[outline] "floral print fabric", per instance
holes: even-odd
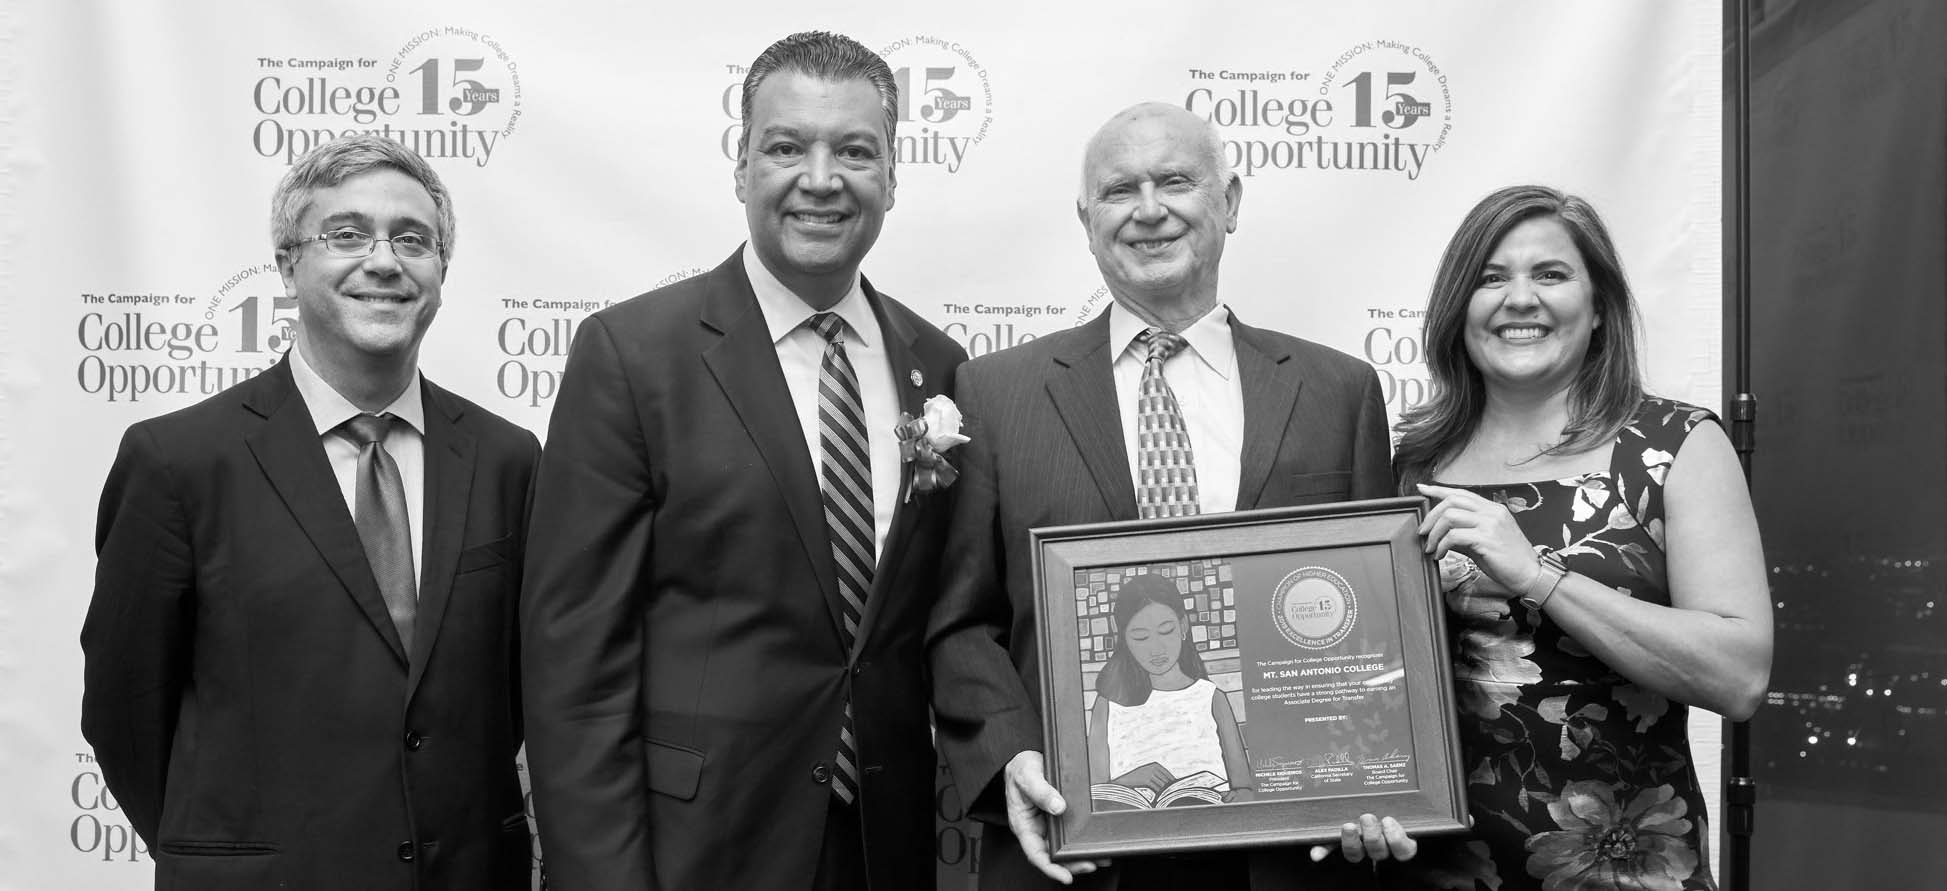
[[[1512,615],[1496,622],[1448,615],[1473,834],[1459,839],[1431,839],[1398,876],[1406,886],[1490,891],[1616,889],[1664,891],[1714,888],[1708,865],[1706,814],[1686,743],[1686,706],[1631,684],[1539,613],[1510,600]],[[1553,551],[1572,570],[1641,600],[1668,605],[1663,544],[1663,483],[1674,455],[1694,426],[1715,416],[1701,407],[1647,397],[1616,441],[1609,469],[1563,480],[1467,488],[1506,505],[1537,550]],[[1482,575],[1470,584],[1493,584]]]

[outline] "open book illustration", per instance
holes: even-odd
[[[1159,792],[1143,787],[1132,787],[1111,783],[1092,784],[1090,791],[1096,810],[1144,809],[1222,804],[1224,791],[1229,787],[1228,781],[1206,770],[1176,780]]]

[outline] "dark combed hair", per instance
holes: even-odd
[[[1186,676],[1194,680],[1208,677],[1208,673],[1192,639],[1189,618],[1183,604],[1183,594],[1174,581],[1161,575],[1147,573],[1124,579],[1116,595],[1113,612],[1117,641],[1116,648],[1098,677],[1096,687],[1097,694],[1123,707],[1139,706],[1147,701],[1152,690],[1150,674],[1129,652],[1123,635],[1128,623],[1137,612],[1152,604],[1166,605],[1177,615],[1181,637],[1181,649],[1178,663]]]
[[[1518,225],[1533,218],[1555,218],[1563,223],[1587,267],[1597,316],[1603,322],[1591,338],[1589,349],[1569,393],[1570,420],[1561,441],[1540,454],[1574,454],[1594,449],[1614,439],[1632,416],[1644,394],[1637,350],[1638,313],[1609,231],[1594,208],[1586,200],[1539,184],[1505,187],[1485,197],[1468,212],[1445,249],[1428,300],[1422,340],[1431,383],[1428,401],[1403,411],[1394,461],[1403,493],[1412,493],[1414,484],[1428,481],[1437,467],[1461,449],[1475,432],[1486,402],[1484,379],[1466,351],[1465,336],[1468,309],[1482,270],[1501,240]]]
[[[829,81],[865,80],[873,86],[879,96],[884,118],[888,152],[892,149],[898,113],[898,88],[892,71],[880,56],[850,37],[825,31],[807,31],[789,35],[766,48],[748,67],[741,94],[741,118],[745,131],[739,138],[739,154],[747,147],[754,99],[760,85],[774,73],[792,71]]]

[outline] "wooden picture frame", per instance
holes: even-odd
[[[1426,501],[1411,497],[1176,518],[1031,529],[1047,770],[1070,807],[1049,822],[1052,856],[1064,860],[1337,840],[1341,824],[1365,812],[1394,817],[1416,837],[1468,828],[1443,599],[1435,564],[1417,532]],[[1180,607],[1159,608],[1169,597],[1165,580],[1175,587]]]

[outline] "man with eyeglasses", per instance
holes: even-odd
[[[157,888],[243,889],[526,889],[530,847],[514,758],[522,740],[515,607],[538,443],[532,434],[423,379],[415,363],[421,340],[437,312],[453,244],[454,216],[447,190],[424,160],[393,141],[361,135],[323,145],[296,162],[273,193],[272,229],[279,271],[300,317],[295,347],[268,371],[188,408],[130,426],[106,483],[98,512],[96,585],[81,637],[86,662],[82,725],[111,791],[153,855]]]

